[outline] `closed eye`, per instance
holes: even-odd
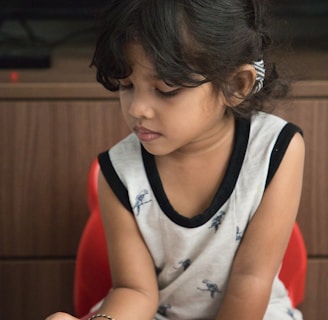
[[[172,90],[167,91],[159,89],[160,88],[155,88],[154,90],[157,95],[161,98],[168,98],[176,96],[181,90],[181,88],[177,88]],[[119,85],[119,90],[122,91],[129,90],[133,89],[134,86],[133,83],[124,83],[120,82]]]
[[[182,89],[178,88],[173,90],[168,91],[164,91],[157,89],[156,88],[156,92],[160,97],[167,98],[173,97],[177,95],[181,90]]]

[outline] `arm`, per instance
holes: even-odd
[[[131,212],[125,209],[116,197],[100,172],[99,175],[99,185],[98,190],[99,200],[107,241],[107,246],[110,252],[109,257],[111,269],[111,275],[113,283],[113,288],[106,298],[101,308],[97,313],[104,313],[111,316],[116,320],[135,319],[141,319],[143,320],[152,319],[158,307],[158,291],[157,284],[153,262],[139,232],[134,218]],[[77,320],[79,319],[63,312],[58,312],[49,316],[44,320]],[[88,316],[82,318],[87,320]]]
[[[275,175],[266,190],[260,205],[249,224],[234,260],[226,294],[216,320],[235,319],[252,320],[263,319],[270,297],[273,280],[278,271],[289,240],[292,228],[296,218],[300,199],[302,184],[304,156],[304,142],[300,134],[296,134],[291,141],[284,157]]]
[[[155,269],[152,259],[139,231],[133,215],[121,204],[114,194],[101,173],[99,175],[99,200],[107,241],[112,279],[113,283],[113,288],[105,299],[104,303],[99,312],[107,314],[118,320],[138,319],[142,320],[153,319],[158,306],[158,290]]]

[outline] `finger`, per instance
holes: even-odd
[[[78,318],[74,317],[71,315],[67,313],[61,312],[57,312],[47,317],[45,320],[78,320]]]

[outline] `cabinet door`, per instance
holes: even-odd
[[[277,109],[277,113],[292,122],[298,125],[303,129],[306,146],[306,153],[303,190],[299,211],[298,220],[305,240],[308,253],[308,267],[305,296],[304,302],[301,307],[305,319],[325,319],[328,312],[327,302],[328,290],[328,235],[327,231],[328,227],[327,202],[328,190],[328,150],[327,146],[328,126],[328,100],[324,99],[297,99]]]
[[[58,311],[74,312],[73,303],[74,259],[57,260],[49,259],[31,259],[27,260],[14,260],[0,261],[0,272],[1,296],[0,309],[1,319],[20,320],[43,320],[49,315]]]
[[[303,312],[304,320],[310,319],[308,320],[326,319],[328,311],[327,301],[328,293],[328,258],[315,258],[310,256],[308,263],[308,267],[305,292],[305,298],[303,303],[299,309]]]
[[[86,186],[87,176],[90,164],[97,154],[112,145],[129,132],[124,125],[117,100],[87,101],[68,101],[54,100],[52,101],[12,101],[8,102],[2,101],[0,105],[0,178],[1,182],[0,193],[0,256],[11,257],[74,256],[82,229],[86,221],[88,214],[86,199]]]
[[[327,206],[328,184],[328,150],[327,146],[328,126],[328,100],[322,99],[297,99],[277,109],[277,113],[292,122],[298,125],[303,129],[306,146],[306,154],[303,189],[298,218],[306,243],[308,251],[310,255],[315,255],[328,256],[328,223]]]

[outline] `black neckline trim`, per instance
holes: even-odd
[[[149,182],[160,207],[166,216],[178,225],[188,228],[193,228],[201,226],[214,216],[230,196],[234,189],[243,163],[248,143],[250,130],[250,121],[246,119],[237,118],[235,122],[236,126],[235,127],[234,146],[224,178],[214,197],[210,206],[202,213],[194,217],[190,218],[181,215],[173,208],[166,195],[157,169],[154,156],[147,152],[141,145],[144,165]]]
[[[107,152],[103,152],[98,155],[98,162],[100,166],[102,172],[107,182],[112,189],[115,194],[125,208],[132,213],[133,212],[129,199],[128,191],[127,189],[120,179],[115,169],[114,168],[112,163],[108,152],[106,151]]]

